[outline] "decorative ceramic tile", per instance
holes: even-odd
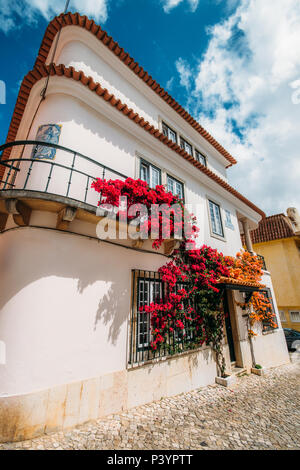
[[[226,227],[232,229],[230,230],[234,230],[234,226],[231,220],[231,215],[230,211],[226,210],[225,212],[226,214],[225,225]]]
[[[39,126],[36,138],[37,141],[49,142],[51,143],[58,144],[62,126],[58,124],[47,124]],[[48,147],[40,145],[36,145],[32,151],[32,159],[47,159],[54,160],[56,153],[56,148]]]

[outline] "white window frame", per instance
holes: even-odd
[[[168,139],[177,144],[178,142],[178,135],[176,131],[163,120],[162,120],[161,124],[162,128],[162,132],[165,136],[166,134],[164,132],[164,127],[166,127],[168,136],[167,134]],[[175,137],[175,140],[173,140],[172,135],[173,133]]]
[[[180,141],[179,143],[181,148],[185,150],[189,155],[194,156],[194,152],[193,145],[188,142],[181,134],[180,137]],[[186,149],[189,148],[190,148],[190,152]]]
[[[300,311],[298,310],[289,310],[289,314],[291,323],[300,323]],[[296,320],[293,319],[292,314],[296,314],[298,315],[298,319]]]
[[[207,167],[207,157],[201,152],[197,149],[195,147],[195,158],[198,162],[202,164],[206,167]],[[205,161],[204,162],[203,164],[201,160],[200,162],[200,158],[201,158]]]
[[[148,183],[150,188],[155,188],[156,186],[157,185],[153,185],[153,177],[152,170],[155,170],[159,172],[159,180],[158,185],[161,185],[162,183],[162,170],[158,167],[150,162],[146,160],[142,157],[140,157],[139,172],[139,178]],[[147,166],[149,171],[149,181],[143,179],[142,176],[142,165]]]
[[[163,290],[163,281],[155,279],[139,278],[138,281],[138,293],[139,297],[137,300],[137,349],[139,350],[147,348],[150,346],[151,339],[150,328],[150,314],[145,314],[139,310],[142,305],[149,305],[156,300],[154,286],[158,285],[160,293],[160,298],[162,298]],[[141,325],[147,324],[147,333],[141,331]],[[146,336],[148,340],[145,342],[140,341],[141,334],[142,335]],[[145,300],[145,285],[147,285],[147,300]],[[143,293],[143,301],[141,301],[141,293]],[[141,285],[143,285],[143,289],[141,291]]]
[[[287,322],[286,312],[283,310],[279,310],[279,315],[281,323],[282,322]]]
[[[180,184],[182,188],[182,200],[185,201],[185,187],[184,182],[175,177],[169,173],[166,173],[166,187],[168,192],[169,190],[169,186],[168,182],[169,178],[175,182],[176,183]],[[173,195],[177,195],[175,192],[175,194],[171,191]]]
[[[209,223],[211,236],[218,239],[222,241],[226,241],[225,233],[224,226],[225,228],[223,217],[223,212],[221,204],[213,198],[209,196],[207,196],[207,206]],[[213,228],[213,224],[211,216],[210,203],[210,202],[219,207],[220,220],[222,229],[223,235],[220,235],[214,232]]]

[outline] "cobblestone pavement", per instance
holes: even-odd
[[[162,399],[158,402],[146,405],[94,422],[79,426],[74,429],[18,443],[0,445],[0,449],[122,449],[126,450],[133,449],[259,449],[300,449],[300,364],[295,363],[269,370],[264,378],[253,375],[240,377],[237,384],[228,389],[218,385],[213,385],[174,397]]]

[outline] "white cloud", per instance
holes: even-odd
[[[168,13],[173,9],[175,8],[185,0],[162,0],[164,12]],[[199,2],[199,0],[187,0],[187,2],[191,11],[194,12],[195,12],[198,6]]]
[[[187,92],[190,88],[190,83],[192,76],[192,72],[189,65],[187,61],[185,61],[181,58],[180,58],[176,61],[175,65],[180,77],[180,85],[181,85],[186,88]]]
[[[166,13],[168,13],[174,8],[178,6],[184,0],[163,0],[163,8]]]
[[[190,6],[191,11],[194,12],[195,12],[198,6],[199,2],[199,0],[188,0],[188,2]]]
[[[189,84],[194,100],[192,109],[190,97],[188,101],[191,110],[199,120],[238,160],[238,164],[229,170],[230,182],[239,190],[268,213],[282,212],[289,206],[297,206],[300,210],[300,134],[299,130],[300,114],[299,92],[300,68],[300,0],[242,0],[225,21],[216,25],[209,30],[210,38],[208,48],[199,62],[196,72],[190,75],[186,81],[181,67],[177,67],[182,85]]]
[[[174,81],[174,76],[172,76],[167,82],[165,87],[167,91],[171,92],[173,87]]]
[[[64,11],[66,0],[21,0],[13,2],[9,2],[6,0],[0,0],[0,29],[5,33],[7,33],[14,28],[19,28],[23,23],[32,24],[36,23],[40,15],[48,20]],[[70,6],[72,11],[77,11],[91,17],[97,21],[104,23],[107,19],[108,14],[107,7],[110,0],[71,0]]]

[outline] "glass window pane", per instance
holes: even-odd
[[[209,206],[211,221],[212,228],[212,232],[215,234],[223,237],[224,236],[222,224],[220,209],[220,207],[216,204],[211,201],[209,201]]]
[[[204,155],[203,155],[198,151],[196,151],[196,158],[199,162],[205,166],[207,166],[206,161],[206,159]]]
[[[150,338],[150,314],[142,312],[139,309],[145,305],[148,305],[152,302],[159,302],[162,297],[162,284],[160,281],[150,280],[139,280],[139,292],[138,303],[137,326],[137,338],[138,348],[144,348],[149,346]]]
[[[174,142],[176,143],[176,133],[170,129],[169,130],[169,139]]]
[[[190,154],[191,156],[192,154],[192,146],[190,144],[186,143],[185,146],[185,148],[186,152]]]
[[[172,192],[173,195],[174,193],[174,182],[169,176],[167,181],[168,191]]]
[[[144,181],[146,181],[149,185],[149,166],[144,163],[141,163],[140,178]]]
[[[164,135],[170,140],[176,143],[177,141],[177,139],[176,132],[174,131],[168,126],[164,123],[162,123],[162,130]]]
[[[168,175],[167,180],[168,191],[172,192],[173,195],[178,195],[182,200],[183,198],[183,184],[175,179],[169,176]]]
[[[219,207],[215,205],[214,210],[215,210],[215,214],[217,229],[217,233],[220,235],[222,235],[222,228],[220,216],[220,212]]]
[[[181,199],[182,197],[182,187],[181,183],[177,182],[176,183],[176,195],[178,195]]]
[[[210,213],[212,228],[213,233],[216,233],[216,224],[214,212],[213,206],[211,202],[210,203]]]
[[[286,318],[285,313],[284,311],[279,311],[280,316],[280,320],[283,322],[286,322]]]
[[[161,184],[161,174],[160,169],[159,169],[144,161],[141,161],[140,172],[140,178],[148,183],[150,187],[154,188],[158,185]]]
[[[185,150],[185,151],[191,155],[193,154],[192,150],[192,146],[182,138],[180,140],[180,144],[181,148]]]
[[[291,311],[290,313],[290,317],[292,322],[300,322],[300,312],[298,311]]]
[[[153,188],[160,184],[160,171],[156,168],[151,166],[151,177],[150,186]]]

